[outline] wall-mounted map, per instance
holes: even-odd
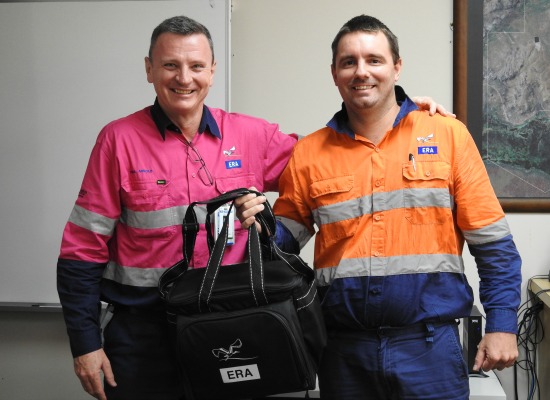
[[[482,154],[493,185],[499,198],[550,198],[550,0],[484,0],[484,65]]]

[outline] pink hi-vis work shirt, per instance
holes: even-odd
[[[58,265],[58,288],[65,315],[74,357],[100,348],[97,305],[100,299],[106,302],[135,307],[156,307],[160,301],[157,289],[158,279],[165,270],[182,259],[183,239],[181,225],[188,206],[192,202],[212,198],[232,189],[253,186],[262,192],[278,190],[278,179],[287,162],[297,137],[280,132],[278,125],[245,115],[204,107],[199,132],[189,144],[156,103],[152,106],[110,123],[100,133],[92,152],[79,194],[64,231]],[[205,267],[209,256],[204,225],[206,208],[195,207],[201,225],[192,260],[192,267]],[[238,263],[244,259],[247,234],[235,220],[235,243],[225,253],[224,264]]]

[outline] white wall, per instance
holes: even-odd
[[[402,76],[399,82],[410,95],[429,95],[448,108],[452,109],[452,86],[453,49],[451,25],[453,12],[451,0],[395,0],[389,1],[361,0],[233,0],[232,23],[231,111],[248,113],[279,123],[284,132],[295,132],[304,135],[322,127],[340,107],[340,97],[330,75],[331,50],[330,45],[339,28],[349,19],[359,14],[370,14],[380,19],[398,36],[403,64]],[[548,242],[550,235],[550,214],[508,214],[508,220],[523,260],[523,277],[522,294],[525,301],[527,279],[535,275],[548,273],[550,257]],[[464,253],[467,275],[474,292],[478,292],[478,279],[474,261],[465,248]],[[498,373],[509,399],[513,399],[513,378],[512,369]],[[526,378],[521,374],[519,388],[520,399],[526,398]],[[304,258],[311,263],[313,248],[311,241],[303,251]],[[480,304],[476,294],[476,304]]]
[[[0,219],[0,302],[37,303],[59,303],[55,282],[55,269],[63,229],[76,199],[90,152],[99,131],[109,121],[127,115],[153,103],[155,96],[153,85],[146,81],[144,58],[147,54],[152,29],[166,18],[184,13],[210,26],[217,56],[216,84],[209,93],[209,104],[226,108],[227,56],[226,52],[229,0],[191,0],[149,1],[89,1],[0,3],[0,139]]]
[[[232,52],[231,81],[232,85],[231,104],[232,111],[245,112],[279,123],[285,132],[295,132],[304,135],[318,129],[325,124],[340,107],[340,97],[330,75],[331,52],[330,45],[339,28],[350,18],[363,13],[378,17],[398,36],[403,64],[400,83],[410,95],[429,94],[448,108],[452,108],[452,33],[450,26],[452,19],[452,0],[418,0],[413,2],[405,0],[380,1],[370,0],[232,0]]]

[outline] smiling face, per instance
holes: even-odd
[[[145,62],[148,83],[153,83],[161,108],[174,123],[182,120],[201,117],[204,101],[212,84],[215,70],[215,64],[208,40],[203,34],[182,35],[171,33],[163,33],[158,38],[151,53],[151,58],[146,57]]]
[[[398,79],[401,68],[401,59],[394,62],[388,40],[382,32],[374,32],[355,31],[340,37],[334,62],[331,69],[334,82],[337,86],[348,111],[357,113],[377,107],[386,107],[396,104],[394,86]]]

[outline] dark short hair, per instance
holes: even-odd
[[[389,28],[379,20],[371,16],[361,15],[353,18],[344,24],[337,34],[332,43],[332,65],[334,65],[339,43],[343,36],[349,33],[360,31],[372,33],[382,32],[387,37],[394,62],[395,64],[400,59],[398,41],[397,37],[393,34]]]
[[[185,36],[196,34],[202,34],[206,36],[212,53],[212,62],[214,62],[214,47],[210,32],[204,25],[188,17],[182,15],[169,18],[160,23],[153,31],[151,38],[148,56],[151,61],[152,59],[152,52],[158,38],[162,33],[172,33]]]

